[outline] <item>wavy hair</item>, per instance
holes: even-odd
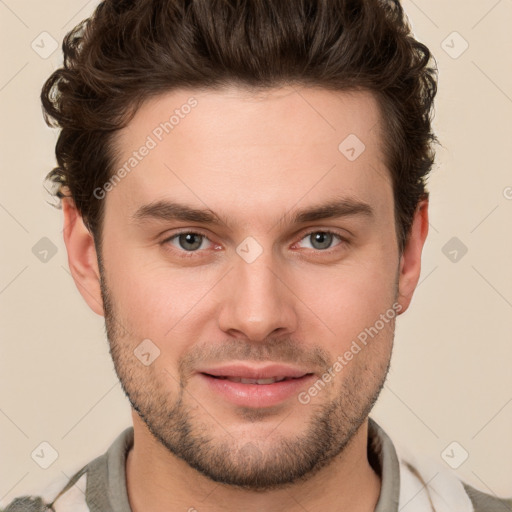
[[[116,156],[113,143],[116,132],[127,125],[145,99],[179,88],[219,89],[232,84],[255,90],[288,85],[319,87],[335,91],[366,90],[376,95],[382,116],[382,142],[386,166],[392,178],[396,228],[400,252],[404,248],[418,201],[428,197],[426,178],[434,162],[434,144],[438,141],[431,128],[434,98],[437,91],[437,67],[429,49],[413,37],[407,18],[399,0],[106,0],[99,4],[91,17],[83,21],[68,33],[63,42],[64,64],[46,80],[41,94],[44,116],[47,125],[61,129],[56,146],[57,165],[47,176],[57,197],[71,196],[88,229],[94,236],[97,248],[101,247],[101,232],[104,202],[93,195],[94,190],[108,181],[112,175]]]

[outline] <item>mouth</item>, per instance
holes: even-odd
[[[312,375],[311,373],[307,373],[299,377],[278,376],[274,377],[264,378],[259,379],[233,376],[224,376],[214,375],[203,372],[200,372],[204,375],[214,378],[238,383],[247,384],[267,385],[276,383],[284,381],[301,379],[306,376]]]
[[[249,408],[260,408],[276,406],[296,397],[299,393],[313,382],[315,374],[300,368],[273,364],[262,367],[247,366],[240,364],[233,364],[215,368],[201,368],[197,373],[206,393],[222,399],[234,405]]]

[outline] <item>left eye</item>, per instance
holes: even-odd
[[[310,240],[310,248],[318,250],[324,250],[330,248],[335,237],[340,240],[340,244],[344,240],[338,234],[328,231],[315,231],[307,234],[302,240]]]

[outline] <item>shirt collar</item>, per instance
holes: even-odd
[[[381,479],[381,489],[378,501],[374,512],[398,512],[400,484],[400,473],[399,462],[395,448],[390,438],[378,424],[370,416],[368,419],[368,460]]]

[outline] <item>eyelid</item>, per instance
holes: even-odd
[[[174,239],[184,234],[193,234],[198,235],[209,241],[212,245],[214,243],[207,234],[201,231],[201,229],[192,229],[183,229],[179,231],[173,233],[173,234],[166,237],[160,242],[163,245],[169,243]],[[173,248],[179,252],[191,254],[200,252],[204,250],[198,251],[199,250],[193,251],[186,251],[181,249]]]
[[[348,238],[339,233],[338,231],[332,228],[312,228],[302,233],[298,242],[295,243],[300,243],[303,239],[315,233],[327,233],[337,237],[340,241],[339,243],[326,249],[322,250],[314,250],[314,252],[323,253],[327,253],[331,251],[336,249],[336,247],[346,244],[349,242]]]

